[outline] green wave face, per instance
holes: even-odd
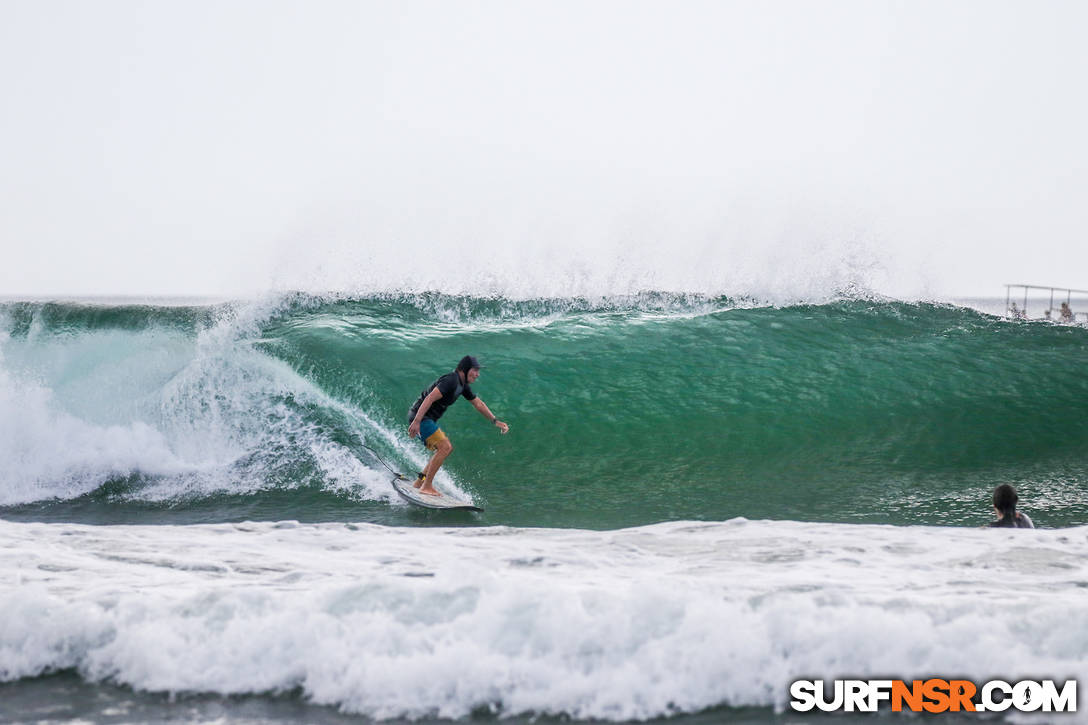
[[[608,528],[679,519],[773,518],[927,524],[984,523],[989,517],[989,496],[996,483],[1012,482],[1038,523],[1059,526],[1085,522],[1088,441],[1088,330],[1077,327],[1003,321],[966,309],[939,305],[857,301],[779,308],[737,305],[734,301],[657,294],[607,301],[478,299],[417,295],[350,300],[289,299],[264,310],[119,308],[92,310],[9,307],[5,360],[21,360],[24,375],[49,339],[129,334],[134,356],[153,330],[202,361],[202,375],[219,380],[194,389],[212,400],[204,409],[185,397],[189,432],[204,424],[221,426],[238,446],[216,485],[189,487],[166,503],[149,501],[147,479],[174,475],[135,470],[110,477],[111,489],[50,504],[58,512],[88,506],[98,511],[184,511],[192,518],[242,517],[339,518],[401,523],[461,523],[396,507],[351,484],[351,475],[327,464],[327,457],[348,451],[369,471],[385,471],[368,447],[399,469],[412,470],[423,460],[422,446],[407,440],[405,414],[418,393],[465,354],[478,355],[485,367],[474,389],[512,430],[503,437],[462,400],[440,421],[456,447],[445,470],[488,511],[472,521],[518,525]],[[7,509],[10,515],[42,515],[44,503],[34,502]],[[261,430],[249,436],[231,432],[256,422]],[[215,396],[239,398],[230,405],[217,404]],[[198,352],[216,338],[214,355]],[[280,382],[258,384],[266,372]],[[179,444],[167,433],[165,447]]]

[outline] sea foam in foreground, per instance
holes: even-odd
[[[187,526],[99,526],[0,522],[0,682],[73,668],[88,681],[109,680],[141,690],[235,694],[300,690],[310,701],[377,718],[463,716],[483,710],[505,714],[546,713],[619,721],[725,706],[788,706],[788,684],[796,678],[964,676],[977,681],[1047,677],[1088,681],[1088,607],[1088,528],[1027,531],[793,523],[736,519],[720,523],[679,522],[606,532],[548,529],[415,529],[347,524],[248,523]]]

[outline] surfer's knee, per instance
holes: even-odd
[[[448,439],[444,439],[437,444],[437,448],[438,452],[446,456],[447,456],[451,453],[453,449],[453,445]]]

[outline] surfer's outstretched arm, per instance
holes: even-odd
[[[497,419],[488,408],[486,404],[479,397],[475,397],[471,402],[477,411],[499,428],[502,434],[506,434],[510,427],[504,422]]]

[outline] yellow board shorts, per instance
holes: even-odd
[[[438,426],[437,422],[429,418],[424,418],[420,425],[420,432],[419,436],[429,450],[435,450],[441,442],[448,440],[447,436]]]

